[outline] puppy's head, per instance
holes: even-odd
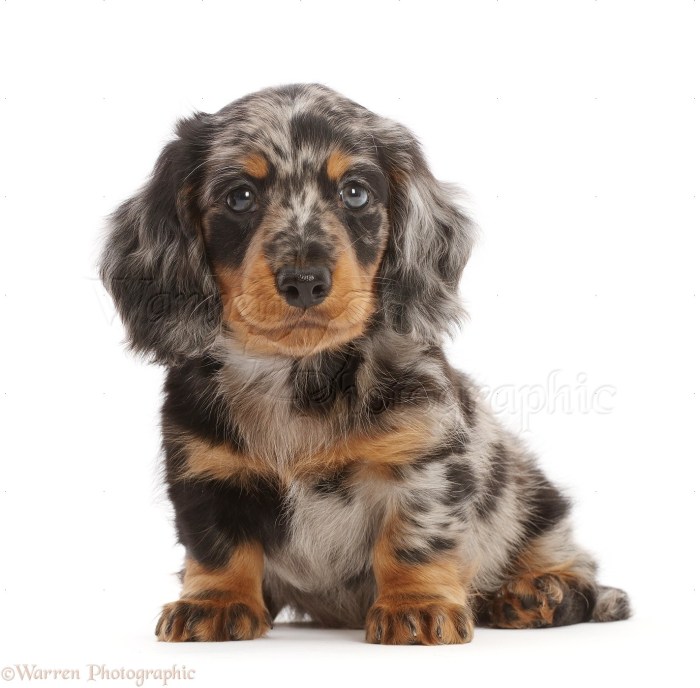
[[[214,115],[199,114],[178,124],[177,138],[162,152],[149,183],[116,211],[101,266],[102,277],[114,298],[135,349],[168,364],[205,352],[219,334],[232,338],[252,353],[300,357],[344,344],[373,328],[390,327],[423,341],[435,341],[460,314],[457,285],[471,246],[471,227],[446,188],[432,177],[414,137],[404,127],[379,117],[323,86],[305,85],[266,90],[238,100]]]

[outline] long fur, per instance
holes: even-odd
[[[166,146],[147,185],[114,213],[100,271],[123,319],[132,349],[167,367],[162,418],[166,478],[186,556],[181,599],[165,607],[156,632],[161,640],[221,640],[259,637],[271,626],[273,617],[286,606],[325,625],[365,627],[368,641],[386,643],[448,643],[469,641],[473,622],[515,629],[627,618],[630,609],[624,592],[597,585],[593,559],[573,541],[569,521],[569,502],[542,473],[522,442],[499,426],[471,380],[451,367],[440,348],[444,337],[464,316],[457,288],[475,234],[451,187],[433,178],[416,139],[408,130],[319,85],[295,85],[252,93],[212,115],[200,113],[178,124],[176,139]],[[287,301],[278,278],[287,269],[307,277],[321,265],[333,282],[324,303],[302,311]],[[367,187],[370,201],[360,210],[343,206],[342,192],[349,180]],[[257,199],[251,210],[232,211],[230,193],[243,184]]]

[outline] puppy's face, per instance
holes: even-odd
[[[224,324],[248,351],[301,356],[344,343],[361,334],[376,308],[375,279],[389,235],[388,204],[389,183],[368,137],[362,133],[361,122],[348,115],[343,122],[330,124],[322,115],[307,111],[297,103],[268,109],[264,100],[250,100],[234,111],[221,114],[219,129],[205,164],[200,211],[205,250],[221,294]]]
[[[337,347],[368,331],[394,330],[421,342],[436,343],[463,314],[456,289],[473,240],[470,223],[454,200],[452,190],[432,176],[415,137],[405,127],[377,115],[324,86],[300,84],[263,90],[240,99],[213,114],[198,113],[178,124],[176,138],[163,149],[148,183],[114,212],[99,271],[124,321],[132,348],[168,365],[210,352],[223,335],[241,344],[248,352],[299,357]]]

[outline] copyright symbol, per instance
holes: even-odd
[[[8,681],[12,681],[15,677],[15,672],[14,668],[10,666],[5,666],[0,673],[3,680]]]

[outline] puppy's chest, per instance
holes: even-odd
[[[313,470],[317,463],[323,463],[326,455],[330,456],[328,449],[335,446],[344,435],[337,418],[325,418],[321,415],[304,413],[300,413],[288,399],[282,397],[274,400],[268,400],[263,404],[237,408],[232,419],[237,433],[244,441],[243,450],[253,464],[265,471],[270,470],[288,479],[297,476],[306,470],[305,466]]]
[[[222,391],[224,398],[229,399],[230,421],[236,434],[243,438],[246,452],[281,470],[288,467],[301,457],[316,456],[336,440],[347,434],[357,411],[353,408],[356,388],[335,384],[336,375],[343,380],[342,371],[332,374],[325,372],[300,370],[287,363],[267,362],[268,369],[257,369],[246,378],[240,368],[235,375],[224,376]]]
[[[332,588],[362,572],[371,560],[371,547],[386,507],[386,484],[371,466],[353,456],[346,445],[351,437],[353,389],[346,389],[341,364],[339,372],[297,371],[283,367],[258,376],[254,384],[249,384],[232,405],[232,420],[245,443],[245,459],[279,485],[281,496],[279,511],[265,516],[271,520],[267,532],[273,534],[265,547],[268,572],[299,590],[316,591]],[[340,380],[339,384],[330,384],[329,380]]]
[[[365,570],[371,560],[371,549],[386,509],[386,501],[381,485],[374,482],[360,470],[347,468],[318,478],[292,482],[287,489],[283,502],[282,525],[285,534],[267,552],[269,572],[301,590],[326,590],[337,586]]]

